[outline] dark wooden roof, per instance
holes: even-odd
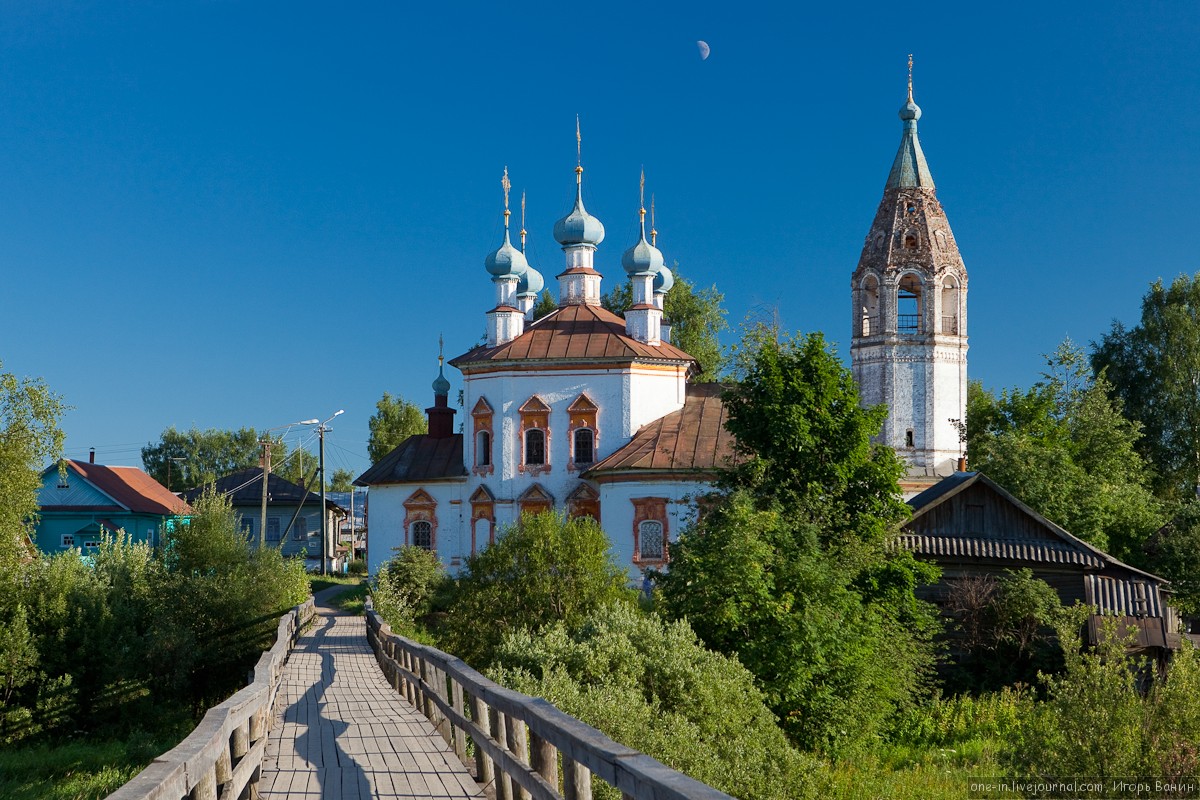
[[[625,334],[625,323],[623,319],[599,306],[580,304],[561,307],[527,326],[523,334],[511,341],[493,348],[480,346],[451,360],[451,364],[463,370],[489,363],[528,360],[564,360],[624,362],[636,360],[666,360],[682,362],[695,362],[691,356],[666,341],[655,347],[637,340]]]
[[[583,477],[599,480],[624,474],[631,475],[647,472],[692,472],[709,476],[719,469],[735,462],[734,438],[725,427],[727,412],[721,398],[723,387],[718,384],[693,384],[688,386],[684,408],[642,426],[630,442],[588,470]]]
[[[209,484],[185,491],[183,495],[190,501],[194,501],[208,489],[226,495],[233,506],[260,506],[262,498],[262,467],[253,467],[229,474]],[[320,505],[320,486],[308,490],[272,472],[268,475],[267,491],[269,504],[298,505]],[[327,498],[327,508],[341,510],[340,506]]]
[[[112,467],[82,461],[65,460],[66,468],[76,473],[131,512],[164,515],[187,513],[191,510],[186,503],[143,471],[135,467],[116,466]],[[76,507],[47,506],[42,510],[82,510]],[[44,471],[43,475],[58,469],[56,464]],[[107,506],[100,510],[116,510]]]
[[[1090,570],[1116,569],[1129,571],[1165,584],[1166,580],[1128,565],[1068,532],[1020,501],[981,472],[960,472],[949,476],[908,501],[914,512],[900,535],[900,543],[915,553],[936,558],[964,558],[1074,565]],[[981,492],[999,499],[1026,521],[1021,525],[988,526],[987,533],[967,531],[963,512],[956,509],[953,513],[955,525],[949,525],[939,512],[941,508],[949,509],[957,497]]]
[[[448,437],[435,438],[427,434],[419,434],[408,438],[357,478],[354,483],[360,486],[459,478],[467,475],[463,460],[463,434],[454,434]]]

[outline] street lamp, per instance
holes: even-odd
[[[265,546],[265,534],[267,517],[268,478],[271,467],[271,438],[268,434],[272,431],[289,428],[299,425],[307,425],[318,424],[319,420],[314,418],[278,426],[263,431],[263,437],[259,440],[263,448],[262,465],[263,471],[262,482],[261,512],[259,536],[259,549],[262,550]]]
[[[327,557],[327,523],[326,500],[326,486],[324,460],[324,435],[327,430],[333,430],[327,425],[331,420],[344,413],[344,408],[334,413],[331,417],[320,423],[318,428],[319,440],[319,463],[321,498],[320,516],[321,526],[321,575],[327,575],[326,563]]]

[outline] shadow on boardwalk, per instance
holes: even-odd
[[[364,618],[336,614],[326,604],[328,595],[318,596],[319,619],[316,627],[300,640],[291,655],[277,701],[260,786],[260,797],[270,800],[400,798],[456,798],[483,797],[483,793],[457,757],[425,719],[387,685],[366,642]]]

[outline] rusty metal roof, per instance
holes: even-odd
[[[109,466],[74,460],[66,460],[66,466],[76,472],[98,489],[132,512],[139,513],[170,515],[189,512],[190,508],[184,501],[169,491],[145,472],[135,467]],[[53,465],[42,474],[58,468]]]
[[[723,387],[718,384],[690,384],[683,408],[645,425],[636,433],[630,442],[588,470],[584,477],[600,480],[622,474],[635,474],[646,471],[693,472],[711,475],[718,469],[735,463],[734,437],[725,427],[727,412],[721,398]]]
[[[467,475],[463,460],[463,434],[454,434],[448,437],[435,438],[427,434],[418,434],[408,438],[355,480],[355,485],[363,486],[459,478]]]
[[[590,361],[597,360],[624,362],[640,360],[695,362],[691,356],[665,341],[656,347],[627,336],[623,319],[599,306],[581,304],[561,307],[529,325],[522,335],[509,342],[492,348],[482,345],[450,360],[451,364],[465,371],[477,364],[526,360]]]

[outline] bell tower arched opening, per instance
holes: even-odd
[[[901,334],[918,334],[923,332],[922,320],[923,308],[923,289],[921,279],[917,275],[909,273],[904,275],[900,280],[897,286],[897,332]]]
[[[879,292],[879,279],[873,275],[868,275],[861,282],[858,294],[858,306],[860,317],[860,336],[870,336],[879,334],[882,330],[880,315]]]
[[[959,290],[957,282],[953,277],[948,276],[942,281],[941,292],[941,307],[940,334],[960,335],[960,313]]]

